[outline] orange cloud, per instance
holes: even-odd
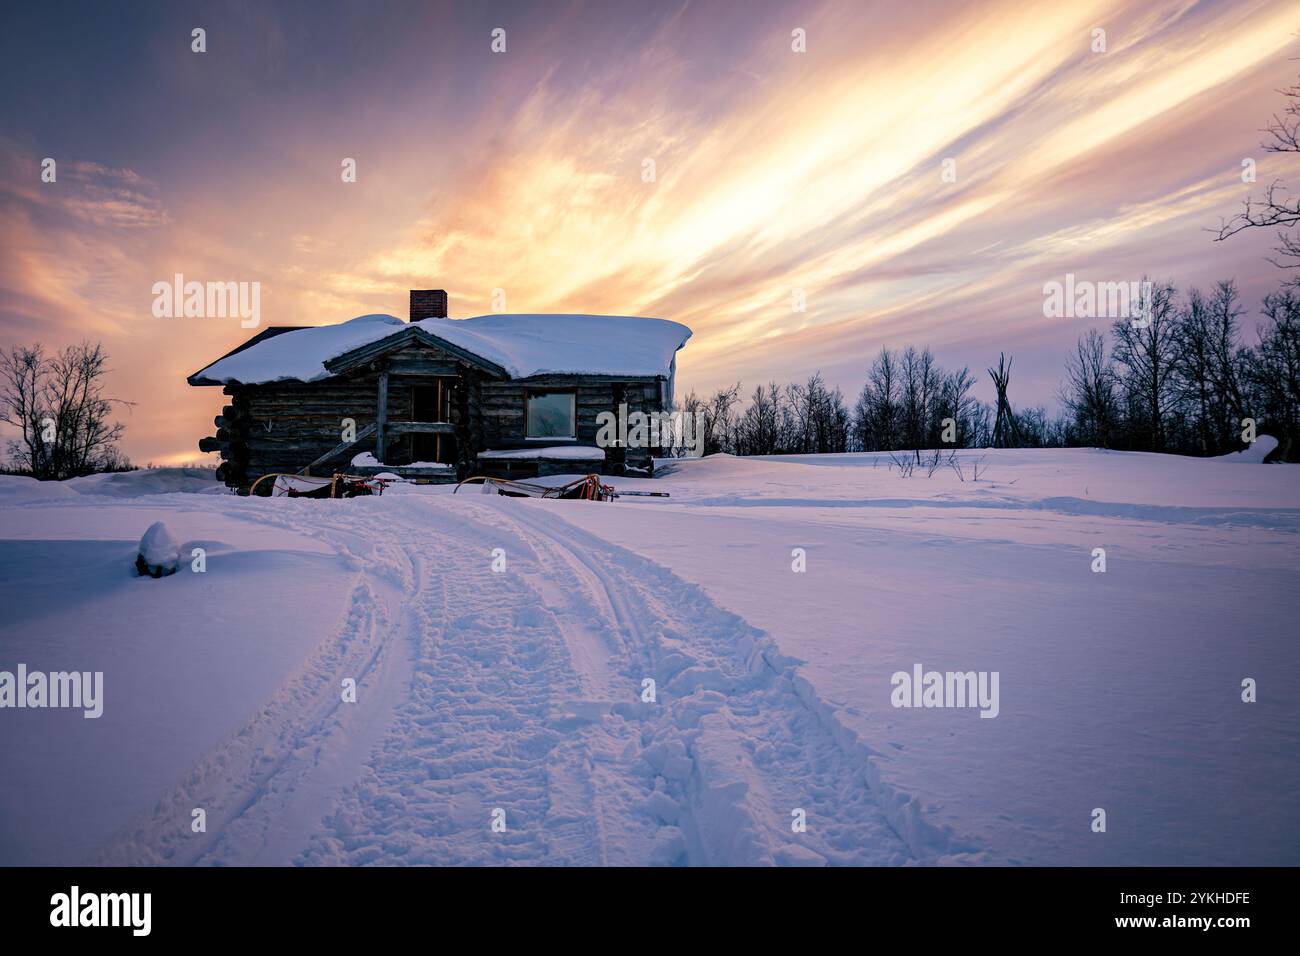
[[[717,7],[687,4],[622,33],[591,19],[557,7],[549,28],[512,27],[510,54],[473,63],[473,108],[456,100],[456,70],[429,59],[426,75],[389,77],[392,96],[269,106],[271,146],[233,143],[229,157],[195,152],[163,178],[80,156],[65,163],[58,193],[40,186],[34,149],[13,147],[26,165],[0,179],[0,308],[9,338],[104,336],[119,369],[118,392],[137,403],[127,430],[135,457],[186,461],[220,401],[213,391],[187,389],[182,377],[243,339],[237,322],[155,320],[147,313],[151,283],[180,272],[193,279],[261,281],[266,324],[320,324],[375,310],[404,314],[407,288],[445,285],[456,316],[489,311],[493,289],[504,289],[507,309],[658,315],[687,323],[697,332],[679,362],[685,387],[842,371],[848,391],[880,344],[908,341],[977,354],[1030,341],[1063,351],[1079,330],[1042,323],[1041,284],[1070,270],[1215,269],[1198,282],[1255,268],[1259,243],[1212,246],[1204,231],[1243,199],[1240,158],[1258,156],[1262,179],[1297,173],[1280,158],[1260,155],[1257,129],[1278,104],[1271,91],[1294,78],[1295,7],[1279,0],[1209,5],[1180,0],[1005,3],[896,5],[866,12],[857,2],[758,8],[742,19]],[[261,91],[250,80],[228,80],[256,112]],[[342,184],[337,168],[346,156],[358,159],[358,182]],[[792,28],[807,30],[807,53],[790,50]],[[277,57],[288,57],[291,35],[275,29]],[[375,61],[349,67],[369,77],[387,69]],[[1107,52],[1092,51],[1095,28],[1106,29]],[[955,162],[956,181],[944,181],[943,160]],[[806,295],[806,311],[791,309],[795,290]]]

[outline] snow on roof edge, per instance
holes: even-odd
[[[324,364],[410,328],[420,328],[434,336],[502,367],[512,379],[549,374],[586,374],[672,377],[676,353],[693,334],[688,327],[670,320],[646,317],[532,313],[528,314],[490,314],[463,319],[429,318],[410,324],[388,314],[372,314],[327,326],[313,326],[278,335],[223,357],[190,377],[217,383],[264,384],[277,381],[313,382],[332,376]]]

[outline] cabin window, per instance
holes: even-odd
[[[532,392],[527,395],[526,424],[526,437],[531,438],[576,438],[576,395],[571,392]]]

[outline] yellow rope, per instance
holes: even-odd
[[[288,477],[299,477],[299,476],[287,473],[269,473],[258,478],[250,487],[249,492],[249,496],[253,496],[256,492],[256,490],[261,483],[269,478]]]

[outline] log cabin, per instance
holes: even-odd
[[[329,326],[270,326],[187,379],[190,386],[221,387],[229,400],[215,420],[216,434],[199,441],[200,451],[220,453],[219,479],[241,491],[265,474],[393,473],[430,481],[456,481],[477,473],[506,477],[565,473],[653,475],[653,447],[597,447],[597,417],[602,412],[665,412],[672,409],[676,354],[692,333],[678,322],[629,316],[493,314],[458,320],[448,318],[445,290],[411,290],[408,323],[390,315],[367,315]]]

